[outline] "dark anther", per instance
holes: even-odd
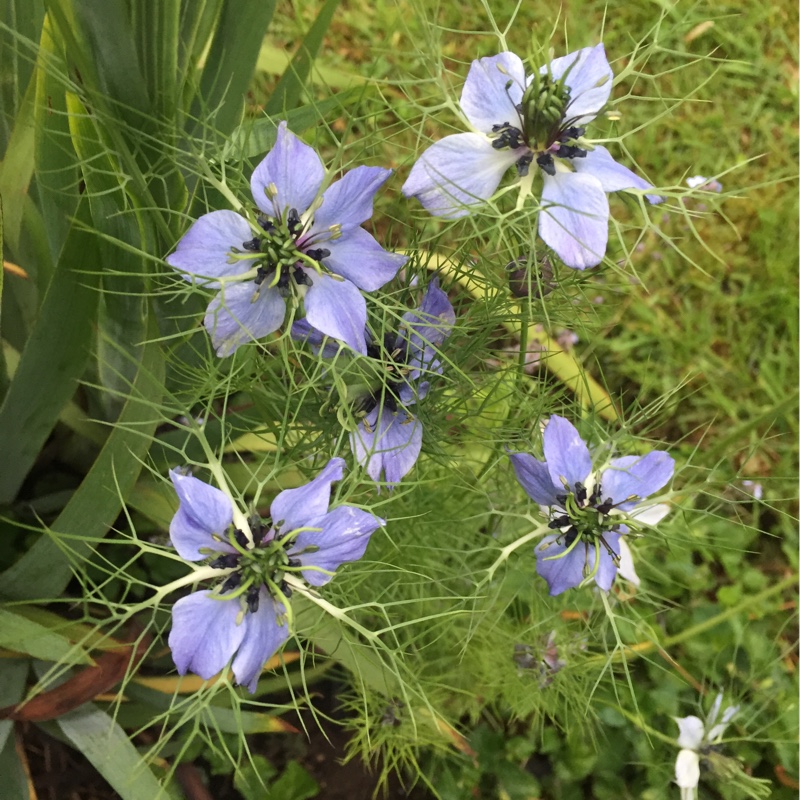
[[[581,504],[585,502],[588,494],[585,486],[580,481],[576,481],[574,485],[575,494],[577,501]]]
[[[559,139],[562,143],[571,139],[577,139],[584,135],[586,129],[582,127],[573,126],[564,130]]]
[[[576,146],[570,145],[565,145],[561,144],[556,152],[556,156],[560,158],[581,158],[586,157],[587,151]]]
[[[253,252],[260,252],[260,247],[261,241],[259,237],[255,237],[248,241],[242,243],[243,248],[248,251]]]
[[[511,149],[518,149],[524,145],[523,135],[521,131],[507,122],[501,124],[492,126],[492,132],[500,135],[492,141],[492,147],[496,149],[502,149],[507,147]]]
[[[246,549],[248,547],[249,543],[248,539],[244,533],[238,529],[234,529],[234,537],[236,541],[241,547]]]
[[[303,285],[309,286],[309,287],[313,285],[312,280],[304,270],[300,268],[296,268],[293,274],[294,281],[298,286]]]
[[[600,505],[596,507],[597,512],[604,514],[608,514],[613,509],[614,505],[612,498],[608,498]]]
[[[555,518],[548,523],[548,528],[553,529],[557,529],[565,526],[570,523],[570,517],[567,515],[562,515]]]
[[[533,153],[527,153],[516,161],[516,166],[519,177],[524,177],[528,175],[529,171],[529,167],[533,159]]]
[[[556,495],[556,500],[558,504],[563,506],[566,502],[567,498],[567,494]]]
[[[296,568],[301,566],[301,562],[298,559],[294,558],[290,558],[288,561],[287,566],[291,567]]]
[[[247,606],[250,613],[256,613],[259,607],[259,599],[260,585],[253,585],[247,590],[246,599]]]
[[[260,265],[257,269],[257,275],[253,282],[257,285],[260,285],[266,280],[268,276],[274,274],[274,270],[265,268]]]
[[[282,581],[279,588],[283,594],[287,599],[291,598],[293,591],[291,587],[285,582],[287,581]]]
[[[330,251],[325,248],[317,248],[313,249],[306,250],[306,255],[319,263],[323,259],[330,256]]]
[[[257,220],[259,225],[264,231],[268,233],[272,233],[276,231],[276,228],[271,218],[263,214],[259,214]]]
[[[302,226],[299,214],[296,209],[293,208],[289,210],[287,217],[287,227],[289,232],[293,235],[299,232]]]
[[[221,587],[221,593],[226,593],[231,591],[237,588],[241,581],[241,574],[237,572],[229,575]]]
[[[290,280],[290,274],[286,271],[282,270],[280,274],[276,285],[279,290],[284,290],[288,288]]]
[[[566,548],[572,545],[577,537],[578,533],[577,528],[573,527],[566,532],[564,541]]]
[[[230,554],[225,554],[212,561],[210,565],[212,568],[221,569],[226,569],[235,567],[238,565],[240,557],[238,553],[232,553]]]
[[[543,153],[537,156],[536,161],[539,167],[546,173],[551,176],[556,176],[556,170],[552,155],[549,153]]]

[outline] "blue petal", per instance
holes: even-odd
[[[408,366],[412,368],[409,376],[409,380],[416,380],[422,371],[442,371],[438,360],[434,363],[436,352],[450,334],[455,321],[455,314],[446,292],[439,288],[438,278],[434,277],[430,282],[419,308],[415,311],[404,314],[402,319],[404,324],[398,340],[408,340]]]
[[[211,598],[209,590],[193,593],[177,601],[172,609],[172,628],[168,641],[179,674],[184,675],[189,670],[208,680],[223,669],[239,647],[245,635],[245,626],[236,622],[241,609],[239,599],[221,600]]]
[[[293,322],[290,333],[292,340],[299,342],[308,343],[315,355],[320,355],[324,358],[331,358],[335,356],[340,349],[341,345],[337,342],[326,336],[315,328],[305,318]]]
[[[577,269],[583,269],[599,264],[605,253],[608,237],[609,206],[607,197],[599,181],[590,175],[558,170],[555,176],[544,174],[544,186],[542,194],[542,208],[539,216],[538,231],[540,236],[567,266]]]
[[[555,596],[569,589],[579,586],[584,579],[584,567],[589,574],[594,566],[596,555],[594,544],[579,541],[566,556],[557,557],[568,549],[565,544],[556,542],[557,536],[547,536],[535,549],[537,559],[536,572],[548,582],[550,596]],[[608,591],[613,583],[617,570],[611,557],[602,545],[599,544],[600,563],[594,578],[595,582],[601,589]],[[607,543],[618,553],[618,544],[619,534],[609,533],[604,536]]]
[[[280,122],[276,142],[272,149],[256,168],[251,178],[251,190],[255,201],[260,210],[270,216],[280,216],[285,210],[294,208],[301,214],[308,209],[314,200],[323,182],[325,175],[325,169],[317,153],[288,130],[286,122]],[[277,189],[277,197],[271,200],[266,193],[266,189],[272,183]]]
[[[263,586],[259,593],[259,606],[255,613],[248,612],[245,616],[243,623],[245,630],[244,638],[233,662],[232,667],[237,683],[246,686],[250,693],[255,692],[263,667],[267,661],[289,637],[288,623],[285,618],[285,611],[283,605],[276,603]]]
[[[570,100],[565,116],[570,125],[583,125],[593,120],[608,100],[612,87],[613,73],[605,55],[603,43],[591,48],[584,48],[552,61],[549,66],[552,76],[558,80],[572,66],[564,83],[571,89]],[[548,71],[545,66],[540,72]]]
[[[406,256],[388,252],[364,229],[357,227],[344,232],[339,239],[325,241],[321,243],[331,253],[321,260],[325,267],[347,279],[361,289],[371,291],[378,289],[394,277],[407,260]]]
[[[366,303],[356,286],[345,279],[309,272],[313,285],[308,288],[304,301],[308,323],[326,335],[342,341],[361,354],[366,355],[365,327],[366,323]]]
[[[512,52],[503,52],[495,56],[483,58],[473,61],[463,88],[460,103],[462,110],[474,128],[483,133],[490,134],[493,125],[506,123],[522,128],[516,107],[521,101],[526,85],[525,70],[521,59]]]
[[[218,356],[223,357],[230,355],[242,344],[265,337],[278,329],[284,321],[286,308],[284,299],[276,288],[269,288],[262,285],[258,298],[253,303],[253,297],[257,288],[253,282],[247,281],[225,287],[209,304],[204,320],[204,324],[211,337]]]
[[[430,214],[454,219],[470,214],[471,207],[488,199],[495,193],[504,174],[525,152],[521,149],[515,150],[498,150],[493,148],[489,139],[481,134],[465,133],[448,136],[435,143],[424,152],[415,164],[401,191],[407,197],[417,197]]]
[[[324,192],[321,205],[314,215],[313,230],[321,230],[335,224],[345,226],[349,225],[358,226],[371,217],[373,212],[373,200],[376,193],[391,175],[392,170],[375,167],[360,166],[346,173],[343,178],[331,184]]]
[[[563,495],[564,491],[562,485],[554,486],[550,473],[546,464],[525,453],[509,454],[517,479],[531,499],[544,506],[557,505],[556,495]]]
[[[369,431],[362,420],[356,431],[350,434],[351,449],[356,459],[374,481],[379,481],[383,472],[386,483],[397,484],[408,473],[415,463],[421,450],[423,427],[419,420],[401,410],[395,413],[379,406],[371,411],[364,420],[370,426]]]
[[[652,185],[621,164],[617,163],[606,148],[601,146],[595,146],[594,150],[588,152],[584,158],[572,159],[571,163],[577,172],[591,175],[597,179],[605,192],[614,192],[631,188],[644,190],[653,189]],[[647,194],[647,199],[652,203],[658,203],[665,199],[657,195]]]
[[[326,515],[315,527],[323,528],[318,532],[304,532],[299,535],[288,554],[300,560],[302,567],[314,567],[319,568],[303,570],[302,575],[310,585],[319,586],[326,584],[341,564],[358,560],[363,556],[372,533],[386,522],[363,510],[345,505],[337,508]],[[317,547],[318,551],[311,553],[302,553],[306,547]]]
[[[568,420],[556,415],[552,415],[543,432],[543,447],[546,464],[554,487],[563,487],[565,481],[570,488],[574,489],[576,482],[584,483],[591,472],[592,464],[589,450],[576,429]]]
[[[270,516],[276,526],[284,534],[302,527],[318,527],[319,522],[327,512],[330,500],[331,483],[342,479],[345,462],[340,458],[333,458],[315,478],[306,485],[280,492],[271,505]]]
[[[180,505],[170,524],[170,538],[179,555],[188,561],[199,561],[207,557],[208,553],[201,553],[201,549],[216,551],[235,552],[234,548],[228,542],[225,535],[233,519],[233,509],[231,499],[220,490],[193,477],[183,475],[174,470],[170,470],[170,476],[179,499]]]
[[[627,511],[638,505],[639,501],[621,502],[634,495],[642,500],[658,491],[666,485],[673,476],[675,461],[668,453],[661,451],[653,451],[643,457],[630,456],[613,459],[604,471],[600,480],[603,499],[612,499],[620,510]]]
[[[232,247],[242,250],[242,245],[253,238],[253,233],[246,219],[230,210],[221,210],[205,214],[196,220],[178,244],[175,252],[166,257],[166,261],[174,268],[190,274],[181,275],[187,280],[192,281],[194,275],[209,277],[224,277],[238,275],[251,268],[251,264],[246,260],[229,261]],[[220,283],[213,281],[196,281],[200,285],[210,288],[218,288]]]

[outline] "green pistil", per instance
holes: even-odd
[[[521,104],[524,123],[524,135],[533,151],[544,151],[555,141],[562,124],[570,98],[570,91],[564,82],[564,76],[556,82],[549,73],[540,75],[537,71],[525,92]]]

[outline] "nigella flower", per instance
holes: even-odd
[[[169,644],[178,672],[182,675],[191,670],[208,680],[231,661],[236,681],[253,692],[264,664],[289,636],[288,601],[292,591],[285,581],[286,575],[299,575],[312,586],[326,585],[339,565],[362,558],[371,535],[384,521],[363,510],[345,504],[329,510],[331,483],[342,478],[344,461],[334,457],[311,483],[279,493],[270,507],[270,519],[250,518],[252,540],[234,525],[234,508],[227,494],[195,478],[171,470],[170,475],[181,504],[170,525],[170,538],[181,558],[194,562],[209,559],[211,567],[219,570],[220,583],[213,589],[195,592],[175,602]]]
[[[432,278],[418,310],[402,315],[403,322],[397,335],[385,335],[383,342],[371,340],[367,347],[367,355],[370,363],[353,365],[362,368],[357,381],[348,387],[348,401],[350,405],[350,419],[355,418],[358,422],[350,434],[351,449],[356,459],[374,481],[379,481],[382,475],[388,484],[398,483],[413,467],[421,450],[423,430],[422,424],[409,408],[428,394],[429,382],[425,377],[442,371],[442,365],[435,353],[448,336],[455,321],[455,314],[446,293],[439,287],[438,278]],[[322,337],[306,325],[298,324],[293,327],[293,337],[306,339],[318,349],[322,344]],[[347,416],[339,414],[343,425],[348,425]],[[331,355],[323,349],[323,356]]]
[[[548,583],[550,595],[556,595],[592,579],[602,590],[609,591],[617,572],[638,584],[624,537],[634,527],[657,524],[669,510],[665,504],[646,504],[645,498],[664,487],[674,472],[674,461],[666,452],[654,451],[642,457],[628,456],[611,459],[601,471],[594,473],[589,449],[572,424],[562,417],[553,414],[543,431],[544,462],[521,452],[510,456],[519,482],[531,498],[541,506],[556,534],[545,537],[536,548],[537,571]]]
[[[651,185],[615,161],[607,149],[584,139],[585,127],[601,113],[610,95],[613,75],[602,44],[558,58],[526,77],[522,60],[510,51],[473,61],[461,94],[460,108],[475,131],[448,136],[428,148],[414,166],[401,191],[408,197],[416,196],[430,213],[452,219],[468,214],[473,206],[493,196],[505,172],[513,166],[528,188],[532,180],[529,169],[535,164],[544,180],[538,226],[540,236],[568,267],[583,269],[599,264],[605,253],[608,236],[609,205],[606,193],[627,189],[651,190]],[[646,195],[651,203],[660,202],[660,196]]]
[[[227,356],[243,343],[275,332],[284,322],[287,297],[294,306],[302,299],[308,322],[328,336],[341,340],[358,352],[365,353],[366,303],[359,290],[374,291],[392,279],[407,258],[386,252],[361,225],[372,215],[374,195],[391,174],[391,170],[364,166],[351,170],[321,193],[326,171],[317,153],[291,133],[283,121],[279,127],[275,146],[255,169],[250,182],[253,197],[259,210],[255,224],[230,209],[205,214],[195,222],[166,261],[191,281],[200,276],[200,285],[221,290],[208,307],[204,322],[219,356]]]
[[[723,697],[721,693],[717,696],[705,722],[694,715],[676,719],[680,732],[677,742],[681,749],[677,757],[675,768],[675,780],[681,791],[681,800],[696,800],[700,775],[700,759],[710,754],[712,749],[721,739],[728,724],[739,710],[739,706],[730,706],[723,713],[719,724],[717,721]]]

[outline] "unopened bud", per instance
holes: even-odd
[[[530,296],[535,299],[540,299],[551,293],[558,283],[554,278],[554,271],[551,262],[547,256],[540,256],[536,259],[531,259],[527,256],[523,256],[506,265],[510,291],[515,297],[522,298]],[[534,265],[529,267],[529,262]]]

